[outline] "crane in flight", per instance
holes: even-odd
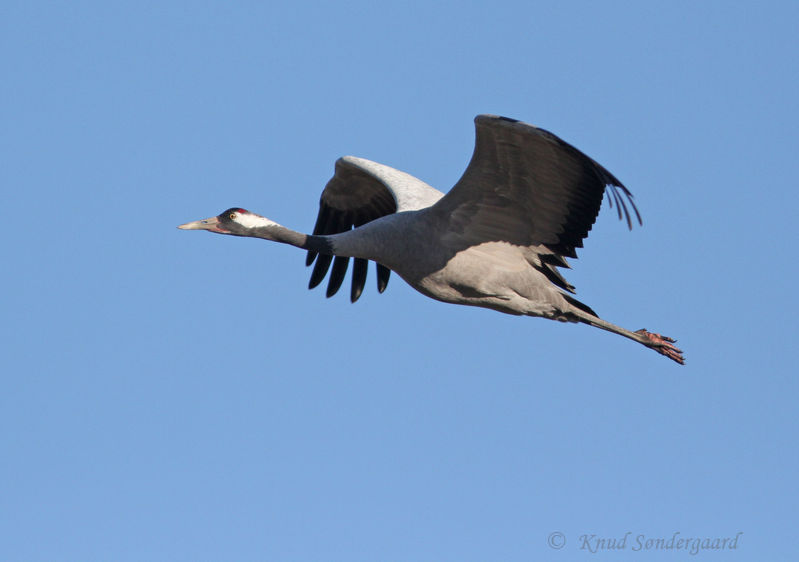
[[[448,303],[482,307],[514,315],[536,316],[561,321],[583,323],[627,337],[683,365],[685,360],[674,339],[644,330],[630,331],[603,320],[591,308],[574,298],[574,290],[557,269],[570,267],[565,258],[574,258],[596,219],[606,190],[611,207],[615,204],[619,216],[632,229],[631,209],[639,225],[642,221],[629,191],[617,178],[591,158],[548,131],[507,117],[480,115],[475,118],[476,134],[474,154],[462,177],[446,195],[413,176],[384,165],[348,155],[337,160],[334,175],[322,192],[317,220],[312,234],[304,234],[287,228],[267,218],[238,207],[230,208],[217,216],[180,225],[180,229],[197,230],[276,241],[307,250],[307,265],[314,264],[309,288],[317,287],[330,272],[326,296],[333,296],[341,286],[353,257],[351,301],[356,302],[364,289],[369,261],[375,261],[378,292],[384,292],[392,270],[423,295]]]

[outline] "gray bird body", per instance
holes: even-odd
[[[384,265],[404,279],[412,287],[427,296],[448,303],[486,307],[507,313],[564,319],[561,312],[571,310],[560,290],[530,264],[539,259],[535,248],[521,247],[502,241],[489,241],[455,251],[446,242],[452,242],[452,234],[441,227],[440,211],[431,207],[414,211],[404,211],[377,219],[357,229],[331,236],[333,255],[367,259]]]
[[[629,191],[612,174],[586,155],[545,130],[504,117],[482,115],[477,117],[475,150],[470,163],[460,180],[446,195],[409,174],[369,160],[348,156],[337,160],[334,174],[321,195],[319,213],[313,235],[302,234],[242,209],[230,209],[220,216],[180,226],[185,229],[203,229],[226,234],[259,237],[308,249],[308,266],[315,262],[309,287],[319,285],[330,271],[327,295],[335,295],[344,280],[350,259],[354,258],[351,300],[356,301],[363,291],[368,260],[377,263],[378,291],[384,291],[392,270],[422,294],[443,302],[489,308],[508,314],[536,316],[563,321],[581,322],[625,336],[683,364],[683,357],[672,339],[642,330],[633,332],[601,320],[594,311],[568,294],[575,290],[561,275],[557,268],[568,267],[565,257],[575,257],[597,216],[606,190],[619,215],[632,227],[628,203],[640,224],[640,218]]]

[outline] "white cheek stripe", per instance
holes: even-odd
[[[272,226],[277,226],[278,224],[264,217],[253,214],[243,214],[239,213],[234,221],[247,228],[254,228]]]

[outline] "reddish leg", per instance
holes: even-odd
[[[685,362],[682,354],[683,352],[675,346],[676,340],[659,334],[648,332],[646,329],[636,330],[636,333],[644,336],[655,345],[650,346],[659,353],[684,366]]]

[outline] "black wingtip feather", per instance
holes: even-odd
[[[632,210],[639,225],[643,224],[641,216],[633,199],[633,195],[625,187],[619,183],[607,184],[606,192],[608,193],[608,201],[610,208],[614,208],[614,200],[615,206],[619,220],[626,220],[629,229],[632,230],[632,215],[628,207],[627,202]],[[620,195],[619,188],[622,192]]]
[[[625,192],[627,195],[637,219],[639,226],[642,226],[642,219],[640,214],[634,201],[633,200],[633,195],[625,189]]]
[[[336,294],[341,286],[345,277],[348,268],[349,258],[341,256],[336,256],[333,265],[330,275],[326,296],[329,298]]]
[[[379,293],[383,293],[387,286],[390,276],[391,270],[377,262],[376,266],[377,272],[377,288]]]
[[[360,258],[354,259],[353,268],[351,292],[350,299],[352,303],[355,303],[360,297],[363,291],[365,285],[368,269],[368,260]]]
[[[614,186],[610,186],[610,194],[616,202],[616,208],[619,221],[623,218],[622,212],[622,208],[623,202],[621,201],[617,191]]]
[[[311,275],[309,283],[309,289],[312,289],[319,285],[324,279],[326,275],[333,257],[334,256],[321,254],[323,255],[319,255]]]

